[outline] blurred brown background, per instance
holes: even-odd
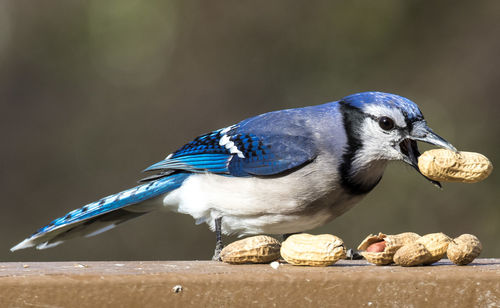
[[[99,198],[135,185],[142,169],[159,160],[197,135],[232,124],[247,117],[272,110],[324,103],[359,91],[376,90],[401,94],[418,103],[432,128],[460,149],[484,153],[495,163],[499,163],[500,1],[251,1],[244,4],[237,1],[31,1],[0,1],[0,34],[1,178],[0,261],[47,260],[138,260],[209,259],[213,253],[214,236],[205,225],[196,226],[192,218],[180,214],[156,212],[129,222],[97,237],[73,240],[53,249],[10,252],[9,248],[51,220]],[[390,165],[382,182],[365,200],[344,216],[312,233],[331,232],[344,239],[351,248],[369,233],[414,231],[422,234],[439,231],[455,236],[464,233],[474,233],[484,242],[484,257],[500,257],[498,238],[500,231],[500,173],[497,169],[486,181],[476,184],[446,184],[441,192],[408,167],[395,163]]]

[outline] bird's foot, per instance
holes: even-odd
[[[212,258],[213,261],[222,261],[220,257],[220,254],[222,250],[224,247],[222,244],[223,243],[217,243],[214,252],[214,254]]]
[[[346,254],[346,258],[344,259],[351,260],[362,260],[365,258],[356,250],[352,249],[348,249]]]

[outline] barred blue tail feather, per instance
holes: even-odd
[[[128,220],[145,214],[157,207],[161,205],[161,201],[156,202],[156,199],[166,193],[179,187],[189,174],[187,173],[176,173],[166,177],[111,195],[72,211],[62,217],[56,219],[47,225],[41,228],[32,235],[20,243],[10,249],[13,251],[36,246],[37,249],[43,249],[53,247],[69,239],[80,236],[93,236],[111,229],[117,225]]]

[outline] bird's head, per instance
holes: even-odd
[[[415,168],[420,173],[418,162],[419,153],[417,140],[455,151],[457,150],[447,141],[432,131],[427,125],[421,112],[416,104],[406,98],[392,94],[377,92],[365,92],[348,96],[341,100],[341,106],[344,116],[350,151],[356,154],[352,158],[358,165],[363,165],[363,160],[370,161],[383,160],[381,161],[401,160]],[[439,182],[427,179],[433,183],[440,186]]]

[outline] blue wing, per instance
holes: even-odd
[[[158,205],[154,202],[148,204],[143,201],[154,199],[179,187],[193,173],[212,173],[238,177],[278,175],[302,166],[313,160],[318,155],[310,125],[306,125],[308,120],[303,109],[295,109],[269,113],[243,121],[238,124],[200,136],[159,162],[146,169],[148,171],[156,171],[160,173],[144,179],[150,182],[107,197],[70,212],[66,215],[53,221],[48,225],[40,229],[27,239],[13,247],[11,251],[35,246],[40,249],[56,246],[66,240],[81,235],[92,236],[110,229],[123,222],[148,212]]]
[[[212,132],[198,137],[175,152],[169,155],[166,159],[149,167],[144,171],[161,171],[160,175],[151,177],[154,178],[171,173],[176,170],[182,170],[197,173],[207,172],[235,176],[249,176],[253,175],[262,176],[275,175],[303,165],[313,160],[317,156],[313,140],[307,136],[285,134],[276,129],[263,132],[256,135],[242,123]]]

